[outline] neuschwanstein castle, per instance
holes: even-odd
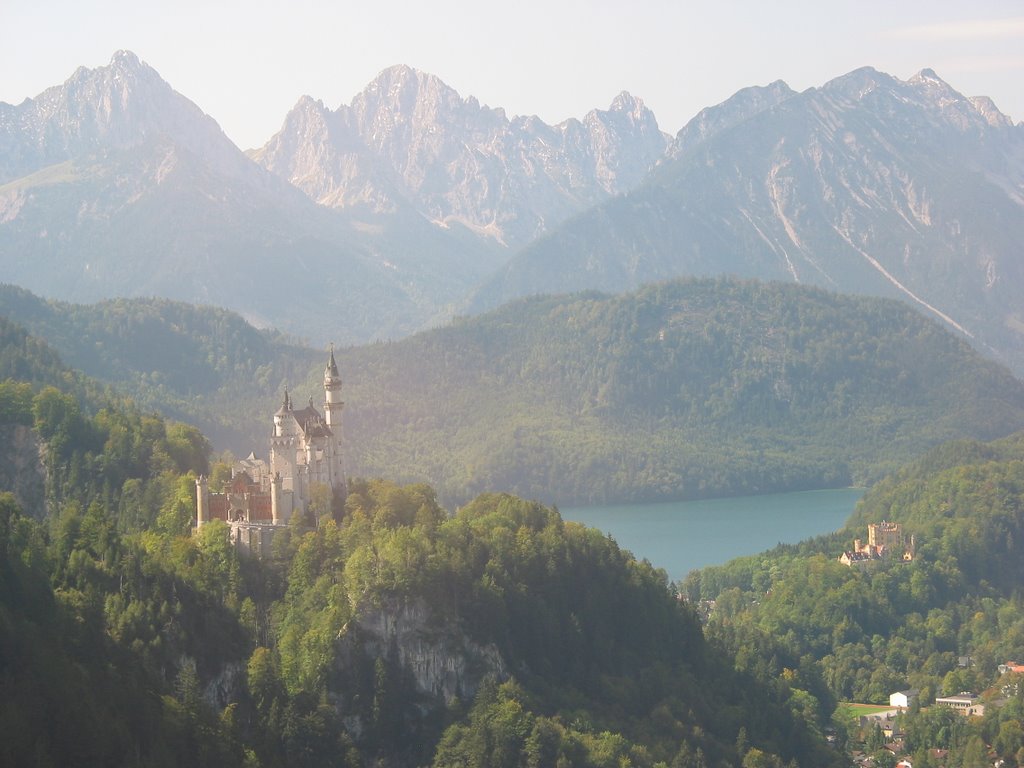
[[[197,478],[196,529],[215,518],[228,522],[232,542],[240,548],[257,554],[268,553],[274,533],[287,526],[293,515],[303,513],[310,502],[312,491],[317,485],[326,486],[335,498],[344,499],[346,492],[345,465],[341,442],[343,402],[341,398],[342,383],[332,348],[324,376],[325,400],[322,413],[314,406],[312,397],[305,408],[296,409],[286,390],[283,404],[274,415],[268,463],[252,454],[232,467],[232,479],[223,493],[210,492],[206,476]]]

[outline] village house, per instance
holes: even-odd
[[[979,702],[979,696],[973,692],[963,691],[958,694],[952,696],[940,697],[936,697],[935,704],[939,706],[946,706],[954,709],[965,715],[981,715],[985,712],[983,707]]]
[[[903,709],[909,708],[918,697],[919,693],[919,689],[910,689],[896,692],[889,695],[889,704],[891,707]]]

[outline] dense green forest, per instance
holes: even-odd
[[[353,479],[343,513],[325,516],[313,530],[295,527],[275,538],[273,556],[263,560],[240,556],[217,520],[192,534],[195,474],[211,472],[209,444],[196,429],[145,413],[67,369],[47,347],[4,320],[0,410],[5,426],[30,428],[45,448],[47,514],[39,520],[26,514],[15,496],[0,489],[0,765],[384,766],[728,766],[839,765],[839,757],[819,735],[830,708],[827,698],[810,707],[804,680],[770,681],[738,668],[726,650],[706,641],[695,613],[678,598],[663,573],[637,561],[600,532],[562,521],[556,510],[506,494],[481,495],[450,515],[429,486]]]
[[[346,385],[346,435],[351,472],[431,483],[447,505],[461,503],[495,488],[563,504],[661,500],[867,484],[944,440],[962,437],[989,440],[1024,427],[1024,384],[940,327],[897,302],[837,295],[805,287],[724,280],[682,280],[615,297],[593,294],[530,299],[398,342],[338,350],[337,357]],[[83,307],[43,301],[15,288],[0,290],[0,308],[48,340],[84,370],[125,390],[145,406],[201,426],[218,447],[263,453],[269,421],[286,385],[300,399],[320,397],[325,351],[311,351],[270,333],[258,332],[230,313],[164,302],[116,301]]]
[[[346,350],[337,358],[350,383],[347,434],[364,467],[435,479],[444,498],[461,499],[490,487],[564,503],[668,499],[866,484],[943,440],[966,436],[990,440],[1024,426],[1024,386],[1001,367],[982,359],[960,340],[896,302],[836,295],[791,285],[689,280],[655,285],[625,296],[584,295],[530,299],[402,342]]]
[[[917,754],[914,765],[934,765],[925,747],[953,749],[948,765],[992,765],[978,743],[991,746],[1008,765],[1024,764],[1024,688],[1014,676],[1001,677],[998,665],[1024,658],[1024,497],[1024,432],[996,442],[955,441],[941,446],[872,487],[860,503],[846,528],[834,534],[692,573],[681,587],[691,600],[714,600],[707,637],[732,649],[742,666],[756,669],[759,676],[785,675],[787,668],[818,677],[834,699],[886,703],[891,692],[913,688],[921,692],[920,706],[940,696],[967,691],[984,694],[985,718],[969,720],[940,708],[915,709],[904,716],[908,754]],[[900,523],[916,542],[913,561],[882,560],[854,569],[840,564],[836,558],[858,538],[866,539],[866,524],[886,520]]]
[[[23,289],[0,284],[0,315],[18,323],[59,353],[67,365],[93,379],[113,385],[145,409],[198,425],[215,446],[240,450],[262,449],[267,435],[266,414],[273,411],[284,387],[306,379],[314,368],[323,366],[324,354],[274,331],[259,331],[233,312],[211,307],[195,306],[163,299],[118,299],[87,305],[44,300]]]

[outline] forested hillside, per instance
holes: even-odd
[[[563,504],[680,498],[865,484],[941,441],[961,437],[992,439],[1024,426],[1024,385],[943,329],[893,301],[842,296],[792,285],[703,280],[670,282],[623,296],[588,294],[530,299],[411,338],[336,351],[345,385],[346,438],[351,472],[433,484],[445,502],[461,503],[487,490],[506,490]],[[43,301],[15,289],[0,290],[0,307],[58,346],[75,364],[131,393],[144,405],[199,424],[218,447],[264,455],[269,421],[287,385],[298,400],[320,396],[326,352],[306,350],[270,333],[256,331],[231,313],[166,302],[118,301],[82,307]]]
[[[341,518],[324,517],[314,531],[296,527],[276,539],[273,558],[241,558],[217,520],[192,535],[194,475],[208,471],[208,444],[194,428],[165,421],[107,395],[79,395],[100,390],[69,369],[44,345],[5,323],[0,410],[4,423],[31,428],[43,443],[49,515],[40,521],[26,516],[11,493],[0,492],[0,761],[13,765],[369,766],[462,765],[682,766],[739,765],[750,754],[768,766],[839,764],[817,734],[828,711],[806,709],[798,679],[781,686],[735,670],[731,657],[705,640],[695,615],[677,599],[662,573],[636,561],[601,533],[562,521],[555,510],[503,494],[483,495],[450,516],[428,486],[354,480]]]
[[[707,280],[669,282],[623,296],[592,294],[529,299],[401,342],[343,350],[337,358],[348,383],[347,437],[362,471],[432,479],[446,498],[462,499],[492,487],[567,503],[671,499],[865,484],[944,439],[967,436],[991,440],[1024,425],[1024,386],[1004,369],[981,358],[962,341],[896,302],[845,296],[789,285]]]
[[[934,765],[926,748],[952,749],[949,765],[977,765],[979,744],[988,745],[1011,766],[1024,762],[1024,688],[1014,676],[1000,677],[999,664],[1024,658],[1024,603],[1021,599],[1024,527],[1024,432],[987,445],[965,440],[944,445],[868,490],[844,531],[690,574],[683,588],[691,599],[715,599],[707,636],[724,644],[763,675],[785,674],[786,666],[820,678],[836,699],[885,703],[892,691],[919,689],[921,707],[937,697],[967,691],[983,694],[984,718],[970,721],[935,706],[905,715],[906,752],[917,756],[913,764]],[[853,538],[866,539],[866,524],[884,520],[900,523],[915,542],[913,561],[879,560],[855,569],[836,562],[840,553],[853,547]]]
[[[262,453],[267,432],[266,408],[277,401],[285,387],[305,379],[313,368],[323,365],[324,356],[277,332],[257,330],[232,311],[159,299],[120,299],[84,305],[44,300],[23,289],[3,284],[0,288],[0,315],[14,320],[57,351],[69,366],[99,381],[108,382],[143,407],[199,425],[210,440],[221,449],[235,447],[238,452],[249,446]]]

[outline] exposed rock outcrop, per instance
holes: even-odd
[[[22,508],[23,513],[37,519],[43,519],[46,514],[45,485],[46,475],[44,461],[44,445],[34,430],[29,427],[21,425],[0,425],[0,490],[8,491],[14,494]]]
[[[436,615],[422,599],[405,600],[393,599],[360,611],[358,616],[347,626],[339,641],[338,665],[351,667],[354,657],[359,655],[375,659],[395,654],[402,670],[410,676],[418,693],[440,705],[472,699],[482,681],[489,675],[503,681],[508,675],[503,659],[495,645],[480,646],[459,630],[457,623]]]
[[[364,207],[381,214],[409,205],[430,220],[446,226],[455,223],[514,247],[525,243],[587,207],[637,186],[665,151],[668,140],[643,102],[625,92],[615,98],[608,110],[592,110],[582,120],[570,119],[552,127],[536,117],[507,117],[504,110],[481,105],[474,97],[463,98],[438,78],[405,66],[396,66],[385,70],[348,104],[333,111],[304,96],[288,116],[280,132],[249,155],[267,169],[291,182],[320,204],[334,208]]]

